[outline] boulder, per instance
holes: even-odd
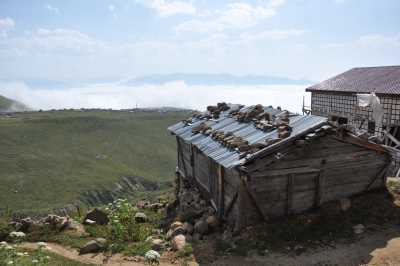
[[[168,230],[167,234],[166,235],[166,239],[168,240],[173,238],[177,235],[181,234],[185,234],[186,232],[186,231],[183,227],[183,226],[179,227],[178,227],[173,230],[173,229]]]
[[[96,224],[96,222],[90,219],[86,219],[84,222],[84,224],[88,225],[92,225]]]
[[[186,244],[186,239],[184,235],[178,235],[174,237],[171,242],[172,249],[176,251],[183,250]]]
[[[186,233],[191,235],[193,233],[194,229],[193,225],[191,223],[187,222],[186,221],[183,225],[183,229],[187,232]]]
[[[84,219],[84,223],[85,223],[87,219],[88,219],[95,222],[96,224],[101,225],[107,225],[109,221],[109,219],[106,213],[103,211],[97,208],[95,208],[95,209],[87,213]]]
[[[97,243],[103,247],[105,247],[105,246],[107,242],[108,241],[104,238],[96,238],[95,240]]]
[[[174,230],[179,227],[183,227],[185,225],[183,224],[179,221],[176,221],[174,222],[170,225],[170,229]]]
[[[201,234],[197,233],[194,233],[192,239],[192,241],[196,242],[201,240],[202,238]]]
[[[103,246],[95,240],[92,240],[88,242],[80,249],[79,254],[80,255],[91,253],[96,253],[102,250]]]
[[[208,226],[207,222],[203,220],[199,220],[195,223],[194,228],[194,232],[198,233],[202,235],[207,234],[209,229]]]
[[[18,222],[22,225],[20,229],[21,231],[25,232],[29,231],[32,226],[33,226],[34,222],[30,217],[29,217],[22,219]]]
[[[214,215],[212,215],[207,217],[206,222],[209,228],[214,229],[212,230],[216,230],[219,226],[219,222],[218,218]]]
[[[193,242],[193,239],[192,235],[188,234],[186,234],[185,237],[187,242]]]
[[[363,224],[359,224],[355,226],[353,226],[353,230],[355,234],[360,234],[364,233],[365,229],[365,226]]]
[[[152,250],[159,251],[161,251],[164,247],[164,241],[161,239],[153,239],[151,242],[152,246]]]
[[[145,213],[141,212],[137,212],[134,217],[135,222],[138,223],[143,223],[147,222],[148,218]]]

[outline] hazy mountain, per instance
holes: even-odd
[[[183,81],[189,85],[265,85],[274,84],[297,85],[301,85],[312,84],[313,82],[309,80],[300,79],[298,80],[284,77],[270,76],[255,75],[237,76],[229,74],[192,74],[176,73],[174,74],[158,74],[143,76],[127,80],[122,83],[124,85],[133,85],[156,84],[161,84],[174,81]]]
[[[4,97],[0,95],[0,113],[11,112],[18,112],[27,111],[31,109],[25,105],[21,103]]]

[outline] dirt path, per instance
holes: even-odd
[[[364,234],[359,241],[351,244],[338,244],[334,247],[324,248],[320,248],[308,251],[298,256],[294,254],[289,254],[271,253],[265,256],[241,257],[233,257],[221,258],[209,265],[218,266],[243,266],[247,265],[256,266],[269,266],[267,265],[282,266],[357,266],[361,265],[378,266],[400,266],[400,228],[396,227],[383,231]]]
[[[133,261],[134,257],[124,257],[118,254],[108,258],[101,253],[97,254],[91,254],[79,255],[78,251],[74,249],[68,248],[57,244],[51,243],[46,244],[51,248],[50,252],[72,260],[80,262],[86,264],[103,265],[114,266],[142,266],[145,264],[142,262],[137,262]],[[19,246],[29,249],[35,249],[39,246],[35,243],[24,243]],[[176,266],[176,264],[171,264],[166,258],[161,258],[160,266]]]
[[[346,243],[338,244],[334,247],[323,247],[311,250],[299,255],[270,252],[265,256],[239,257],[235,256],[221,257],[212,263],[206,265],[219,266],[266,266],[270,265],[279,266],[358,266],[362,265],[375,266],[400,266],[400,227],[396,226],[382,231],[364,233],[358,241],[350,244]],[[51,248],[51,252],[69,259],[88,264],[116,266],[143,266],[144,262],[135,262],[132,257],[124,257],[120,255],[116,255],[108,259],[102,254],[88,254],[80,256],[76,250],[52,243],[47,244]],[[172,264],[168,258],[162,258],[160,265],[165,266],[180,265],[178,264]],[[33,249],[37,249],[37,244],[33,243],[25,243],[20,246],[26,248]]]

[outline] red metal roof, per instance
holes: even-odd
[[[380,67],[370,67],[354,68],[325,81],[307,88],[306,91],[321,91],[342,92],[365,93],[375,92],[379,94],[393,94],[400,95],[400,66],[384,66]]]

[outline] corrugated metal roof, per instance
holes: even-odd
[[[246,158],[240,159],[240,153],[234,150],[228,148],[219,142],[215,140],[210,136],[200,133],[196,134],[192,133],[192,129],[204,121],[213,129],[225,132],[231,132],[236,136],[240,136],[250,144],[261,143],[265,143],[266,139],[278,137],[278,130],[275,129],[269,132],[266,132],[255,127],[254,122],[245,123],[241,123],[229,116],[229,110],[221,113],[218,119],[207,120],[196,118],[193,119],[191,124],[187,125],[185,122],[180,122],[168,128],[169,131],[178,136],[187,142],[192,144],[204,153],[226,168],[229,168],[246,163],[246,161],[254,159],[257,154],[261,154],[284,143],[298,138],[323,125],[327,122],[327,118],[311,115],[306,116],[291,114],[289,118],[289,125],[293,128],[290,136],[251,155]],[[270,107],[263,107],[264,111],[274,115],[278,115],[284,111]],[[240,110],[241,112],[249,110],[252,106],[244,107]]]
[[[380,67],[370,67],[354,68],[325,81],[307,88],[306,91],[324,91],[341,92],[364,93],[369,93],[374,92],[384,94],[400,94],[400,66],[384,66]]]

